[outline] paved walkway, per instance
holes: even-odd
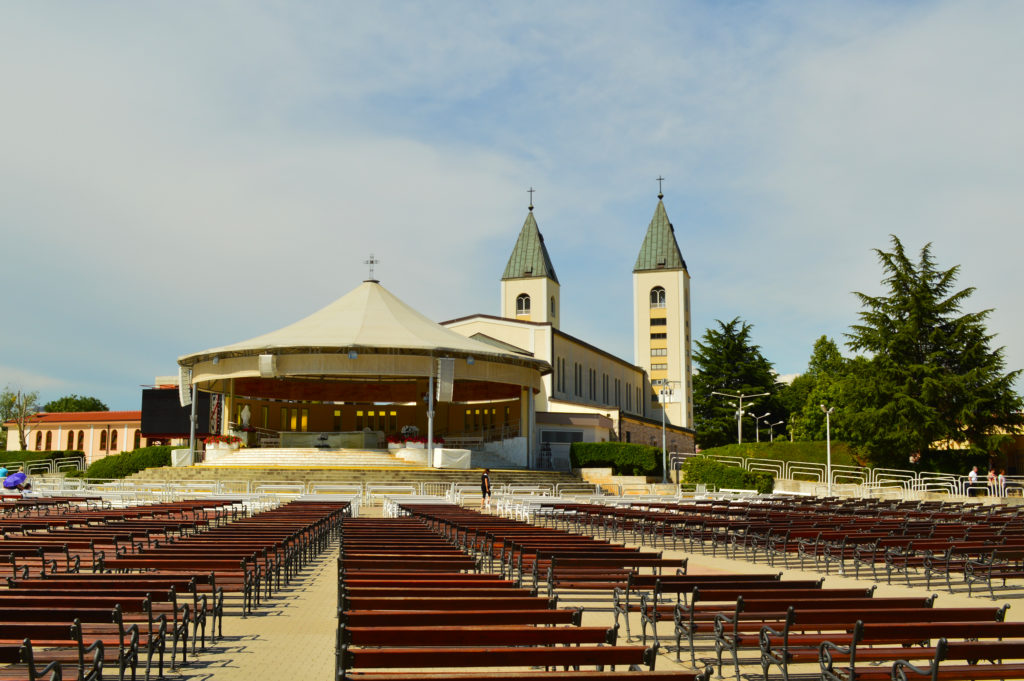
[[[334,657],[337,597],[336,575],[337,544],[304,570],[292,584],[261,605],[255,614],[242,619],[236,606],[224,620],[225,637],[177,670],[166,674],[168,679],[231,681],[260,681],[267,678],[282,681],[328,681],[333,678],[335,662]]]

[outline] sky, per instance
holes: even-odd
[[[375,278],[401,299],[438,321],[476,313],[499,314],[499,279],[526,215],[531,186],[537,219],[561,284],[562,330],[632,361],[632,267],[657,201],[657,177],[664,177],[664,201],[692,279],[692,326],[696,334],[737,316],[753,325],[752,338],[781,375],[803,372],[815,339],[824,334],[841,341],[861,309],[853,292],[882,293],[877,255],[895,234],[913,254],[930,242],[939,266],[960,265],[959,285],[977,287],[965,310],[993,309],[988,324],[1011,369],[1024,368],[1024,322],[1018,300],[1024,190],[1024,3],[1016,2],[525,2],[196,2],[0,3],[0,274],[6,301],[0,336],[0,385],[39,391],[42,402],[70,393],[97,396],[114,409],[139,409],[141,387],[175,371],[178,356],[246,339],[294,322],[343,295],[368,277],[364,260],[376,255]]]

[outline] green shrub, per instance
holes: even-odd
[[[681,469],[684,482],[695,484],[713,485],[717,489],[753,489],[760,493],[765,494],[772,493],[774,486],[774,478],[771,474],[762,472],[750,472],[736,466],[732,466],[703,457],[691,457],[684,462]]]
[[[69,451],[55,450],[53,451],[7,451],[0,453],[0,464],[6,464],[12,462],[25,462],[42,461],[60,458],[71,457],[77,457],[84,460],[84,453],[81,451]]]
[[[572,468],[595,467],[611,467],[615,475],[660,476],[662,469],[662,450],[656,447],[628,443],[612,442],[594,443],[576,442],[571,445],[570,455]]]
[[[171,462],[171,451],[177,447],[171,446],[152,446],[98,459],[89,466],[83,477],[104,479],[115,478],[123,478],[147,468],[168,466]]]

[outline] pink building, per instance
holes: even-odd
[[[141,436],[141,411],[39,413],[28,424],[28,449],[32,451],[71,450],[84,452],[86,465],[106,456],[147,446],[149,441]],[[8,430],[7,451],[17,451],[21,449],[17,424],[9,420],[4,425]]]

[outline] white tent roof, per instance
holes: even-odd
[[[288,348],[303,348],[336,351],[347,349],[375,350],[379,352],[402,350],[440,352],[508,360],[518,363],[526,362],[547,365],[540,361],[501,351],[494,346],[461,335],[434,322],[404,303],[375,281],[366,281],[343,297],[303,319],[281,329],[241,342],[179,357],[179,364],[188,365],[216,356],[227,357],[249,355]]]

